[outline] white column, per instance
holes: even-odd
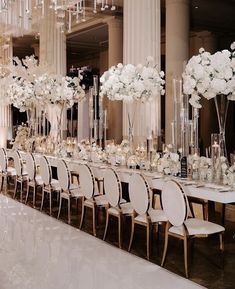
[[[57,74],[66,75],[66,38],[65,34],[61,32],[56,23],[56,15],[53,10],[49,8],[50,0],[44,0],[45,5],[43,18],[40,23],[40,62],[49,66],[53,73]]]
[[[166,0],[166,118],[165,135],[165,139],[166,143],[171,143],[171,123],[173,120],[173,111],[174,103],[173,99],[172,82],[173,78],[179,79],[182,77],[182,73],[185,65],[188,59],[189,51],[189,0]]]
[[[119,63],[123,63],[123,23],[122,19],[111,18],[111,19],[107,21],[108,25],[109,40],[108,61],[108,66],[110,67]],[[122,140],[122,101],[113,101],[107,100],[108,110],[108,139],[114,139],[119,144]]]
[[[124,63],[126,64],[130,63],[136,65],[140,63],[145,65],[147,56],[152,56],[160,69],[160,37],[161,33],[160,16],[160,0],[128,0],[124,2]],[[152,132],[156,135],[160,135],[161,125],[161,106],[160,95],[151,105],[147,104],[137,104],[134,123],[134,136],[136,142],[144,139]],[[127,105],[124,105],[123,114],[123,132],[124,138],[128,136]],[[133,108],[130,114],[133,114]]]
[[[61,32],[61,31],[57,25],[56,20],[56,16],[55,11],[49,8],[50,0],[44,0],[44,14],[42,19],[40,22],[40,63],[46,65],[51,73],[65,76],[67,71],[66,64],[66,38],[65,34]],[[63,116],[62,127],[63,131],[66,136],[67,124],[67,114],[66,109]]]
[[[12,117],[11,108],[8,104],[6,99],[5,98],[5,93],[8,85],[6,81],[3,77],[3,79],[1,79],[0,92],[0,147],[2,147],[6,148],[7,143],[7,139],[11,139],[12,137]],[[12,39],[9,39],[7,43],[8,43],[8,47],[4,47],[2,46],[0,50],[0,66],[7,65],[12,57],[13,55],[12,43]]]

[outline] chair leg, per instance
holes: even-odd
[[[104,233],[103,240],[105,240],[107,232],[109,221],[109,215],[108,210],[107,208],[106,217],[106,222],[105,229]]]
[[[60,197],[59,206],[57,218],[58,220],[60,215],[62,203],[62,197]]]
[[[130,240],[128,250],[129,252],[131,249],[132,244],[133,240],[134,232],[135,225],[134,218],[132,218],[132,220],[131,233]]]
[[[93,217],[92,215],[93,221],[93,235],[96,236],[96,214],[95,216],[96,212],[96,208],[94,203],[92,210],[92,213]]]
[[[187,235],[185,235],[184,238],[184,259],[185,273],[187,279],[188,277],[188,250],[187,239]]]
[[[49,197],[49,203],[50,209],[49,207],[50,211],[50,217],[52,214],[52,193],[50,190]]]
[[[25,204],[27,204],[28,198],[30,187],[27,183],[27,190],[26,195]]]
[[[80,227],[79,228],[81,229],[83,224],[84,214],[85,207],[84,204],[84,198],[82,201],[82,210],[81,214]]]
[[[70,197],[68,200],[68,224],[72,223],[71,222],[71,214],[70,201]]]
[[[42,191],[42,195],[41,206],[40,211],[42,211],[44,200],[44,195],[45,193],[43,188]]]
[[[21,181],[20,184],[20,201],[23,202],[23,181]]]
[[[34,185],[33,190],[33,206],[35,209],[36,195],[36,189],[37,189],[36,185]]]
[[[119,247],[121,250],[122,246],[122,216],[121,213],[118,217],[118,235]]]
[[[13,197],[15,200],[16,196],[17,188],[18,183],[16,178],[15,181],[14,193]]]
[[[169,237],[168,233],[169,227],[169,222],[167,222],[165,226],[165,239],[164,248],[162,260],[161,262],[161,266],[163,267],[165,263],[167,253],[168,245],[168,241]]]
[[[5,176],[1,175],[1,183],[0,192],[2,192],[3,188],[4,177]]]
[[[147,223],[146,230],[146,240],[147,254],[147,258],[149,261],[150,255],[150,225],[151,224]]]

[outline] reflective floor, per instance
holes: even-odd
[[[75,228],[55,219],[28,206],[22,204],[5,196],[0,195],[0,289],[80,289],[114,289],[118,288],[133,289],[166,289],[203,288],[198,285],[186,279],[172,273],[152,263],[118,248]]]

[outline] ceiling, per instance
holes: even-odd
[[[190,0],[190,31],[199,31],[206,30],[211,32],[222,38],[225,37],[235,38],[235,19],[234,15],[235,7],[235,0]],[[67,47],[68,53],[71,57],[76,56],[77,59],[91,56],[108,47],[108,28],[106,24],[99,24],[77,32],[67,35]],[[23,36],[14,41],[14,54],[19,56],[32,54],[31,41],[38,42],[38,40],[31,36]],[[165,24],[165,0],[161,0],[161,14],[162,30],[164,30]],[[122,13],[123,1],[127,0],[115,0],[116,6],[118,3],[118,10],[115,12],[119,17]],[[103,17],[100,12],[94,17]],[[110,12],[106,12],[106,14],[110,15]],[[91,5],[92,1],[87,2]]]

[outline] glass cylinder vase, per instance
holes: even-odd
[[[225,156],[227,159],[227,152],[226,145],[225,132],[227,116],[228,111],[229,101],[228,97],[225,95],[222,94],[218,95],[214,98],[217,116],[219,128],[220,140],[220,144],[219,142],[220,148],[220,156]]]

